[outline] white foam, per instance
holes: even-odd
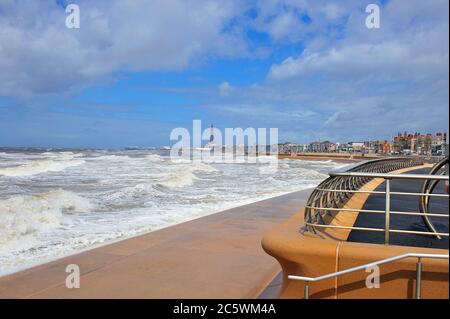
[[[75,212],[88,212],[92,207],[89,201],[72,192],[61,190],[55,190],[49,192],[33,195],[17,195],[0,201],[0,245],[19,240],[24,236],[30,235],[36,232],[56,227],[60,224],[63,214],[69,214]]]
[[[163,177],[161,181],[157,184],[170,188],[177,188],[189,186],[193,184],[195,179],[197,179],[197,177],[189,170],[180,170],[180,171],[169,174],[167,177]]]
[[[24,164],[7,167],[0,168],[0,175],[11,177],[17,177],[28,176],[50,172],[57,172],[62,171],[70,167],[78,166],[85,163],[85,161],[80,159],[73,159],[73,156],[69,155],[65,155],[52,159],[42,159],[32,160],[28,161]]]
[[[111,160],[129,160],[130,158],[129,156],[125,155],[101,155],[103,156],[99,156],[92,159],[97,160],[106,160],[104,161]]]
[[[211,166],[211,165],[200,162],[194,162],[188,166],[191,171],[210,172],[215,172],[218,170]]]
[[[163,161],[163,158],[160,156],[156,154],[151,154],[144,157],[151,162],[159,162]]]
[[[192,160],[191,159],[181,158],[174,158],[172,159],[171,157],[171,163],[176,164],[191,164],[192,162]]]

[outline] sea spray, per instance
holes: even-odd
[[[77,166],[81,165],[85,163],[85,161],[80,159],[75,159],[75,156],[67,154],[63,155],[64,156],[53,158],[51,157],[43,159],[29,160],[25,161],[23,164],[6,167],[0,167],[0,176],[15,177],[19,177],[28,176],[50,172],[57,172],[62,171],[68,168]]]
[[[49,192],[32,195],[20,195],[0,200],[0,245],[8,243],[15,240],[19,240],[23,236],[31,235],[36,232],[43,231],[59,226],[63,215],[78,212],[88,212],[92,207],[89,201],[81,197],[74,193],[62,190],[55,190]]]

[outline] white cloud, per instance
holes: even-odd
[[[331,36],[337,35],[339,32],[334,32],[332,27],[337,27],[341,22],[340,20],[351,14],[350,13],[360,9],[361,4],[353,0],[343,0],[332,2],[328,0],[261,0],[256,2],[256,17],[252,23],[253,28],[259,31],[268,33],[275,42],[286,42],[310,41],[321,33]]]
[[[227,82],[224,82],[219,85],[219,92],[220,96],[224,96],[222,97],[228,96],[233,92],[234,88]]]
[[[341,111],[338,111],[333,114],[324,122],[324,126],[330,126],[335,124],[339,122],[338,121],[342,113]]]
[[[345,45],[319,52],[304,51],[298,58],[289,57],[280,64],[272,66],[268,75],[268,79],[279,80],[286,80],[297,77],[314,76],[338,77],[346,81],[356,78],[360,78],[368,76],[378,78],[383,77],[413,80],[442,78],[446,73],[445,69],[448,64],[448,52],[420,52],[414,48],[420,44],[416,42],[411,42],[407,44],[394,40],[378,43],[361,43]]]
[[[268,114],[288,114],[296,110],[303,112],[312,111],[313,115],[306,122],[289,117],[272,117],[281,127],[294,127],[297,121],[298,141],[307,141],[303,137],[311,137],[311,131],[335,140],[351,135],[361,138],[388,137],[400,130],[419,130],[423,131],[448,130],[449,76],[449,64],[448,39],[449,35],[448,0],[435,0],[430,2],[393,0],[381,8],[381,30],[368,30],[365,25],[365,5],[359,2],[332,2],[328,8],[321,1],[287,1],[261,3],[260,16],[256,18],[256,27],[269,33],[275,41],[302,41],[306,48],[300,54],[292,55],[273,65],[268,72],[266,80],[257,86],[238,90],[244,92],[239,103],[244,99],[249,110],[254,106],[253,120],[265,121]],[[307,13],[312,21],[297,30],[286,24],[285,28],[276,28],[277,15],[282,19],[286,14],[286,10]],[[264,112],[260,112],[258,106],[265,104]],[[275,15],[271,17],[269,7]]]
[[[234,1],[187,1],[179,0],[157,1],[123,1],[119,0],[105,1],[77,1],[81,10],[81,29],[66,29],[65,24],[66,12],[52,0],[40,1],[19,1],[0,1],[0,95],[43,94],[64,92],[123,70],[140,71],[169,70],[182,69],[193,63],[201,63],[209,54],[225,57],[245,54],[246,46],[241,37],[232,30],[224,31],[225,27],[231,18],[236,16],[240,9]]]

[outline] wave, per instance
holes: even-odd
[[[200,162],[193,162],[189,167],[190,170],[193,171],[211,172],[215,172],[218,170],[211,166],[211,165]]]
[[[127,155],[100,155],[102,156],[93,157],[92,160],[127,160],[131,158]]]
[[[0,244],[8,243],[19,239],[24,236],[54,228],[60,225],[63,215],[78,212],[89,212],[92,208],[91,203],[86,199],[74,193],[66,191],[60,189],[44,193],[33,195],[17,195],[0,201]]]
[[[181,171],[170,174],[168,177],[166,177],[161,181],[157,184],[164,186],[168,188],[178,188],[192,185],[197,178],[191,171],[187,170],[179,170]]]
[[[175,188],[189,186],[193,184],[198,178],[193,172],[204,172],[208,173],[217,172],[217,169],[210,165],[202,162],[190,162],[192,161],[186,162],[178,162],[184,164],[183,168],[179,169],[175,172],[170,173],[169,176],[162,181],[157,184],[171,188]]]
[[[73,159],[73,157],[67,156],[62,157],[64,158],[50,159],[43,159],[30,161],[24,164],[15,166],[0,168],[0,175],[11,177],[16,177],[29,176],[49,172],[57,172],[62,171],[70,167],[78,166],[85,163],[85,161],[80,159]]]
[[[191,161],[193,160],[184,158],[180,158],[172,159],[171,157],[170,161],[171,163],[176,164],[190,164],[193,162]]]
[[[152,162],[159,162],[163,161],[163,158],[160,156],[156,154],[152,154],[145,156],[145,160],[146,159]]]
[[[329,175],[325,173],[320,172],[316,170],[307,168],[299,167],[295,168],[293,168],[289,171],[289,175],[301,177],[304,180],[311,180],[311,179],[320,181],[326,179]]]
[[[138,206],[142,201],[146,199],[151,198],[156,195],[160,194],[159,190],[154,188],[152,183],[139,183],[135,185],[123,188],[119,190],[110,191],[102,194],[106,207],[113,207],[117,208],[122,207],[135,207],[136,203]]]

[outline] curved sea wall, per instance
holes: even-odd
[[[287,275],[293,275],[315,277],[361,265],[378,260],[410,252],[446,254],[446,250],[381,245],[360,243],[346,242],[320,238],[307,233],[301,234],[299,230],[303,223],[303,210],[265,235],[262,242],[263,249],[269,254],[278,260],[283,270],[283,282],[279,298],[304,298],[304,282],[300,281],[288,280]],[[365,284],[368,273],[361,271],[317,282],[311,283],[310,288],[310,298],[413,298],[415,289],[416,259],[406,259],[401,261],[380,266],[380,288],[368,289]],[[422,288],[422,298],[449,298],[448,283],[449,266],[447,260],[439,260],[423,259]]]
[[[291,280],[287,276],[292,275],[308,277],[316,277],[362,265],[383,259],[408,253],[448,254],[448,250],[364,243],[347,242],[348,231],[344,230],[325,231],[320,237],[309,232],[300,233],[300,229],[304,226],[304,211],[302,210],[265,235],[262,242],[263,249],[270,255],[277,259],[283,269],[283,280],[279,298],[304,298],[304,282]],[[311,298],[397,298],[406,299],[415,297],[416,268],[417,258],[409,258],[379,266],[380,274],[380,288],[366,288],[366,278],[371,274],[363,270],[332,278],[310,283],[309,293]],[[449,268],[448,260],[424,259],[422,261],[423,266],[422,277],[422,298],[449,298],[448,284]],[[345,204],[354,208],[362,207],[367,198],[367,194],[356,194]],[[353,216],[344,218],[345,214],[337,214],[338,223],[351,227],[357,218]],[[373,189],[383,181],[374,179],[363,187]]]

